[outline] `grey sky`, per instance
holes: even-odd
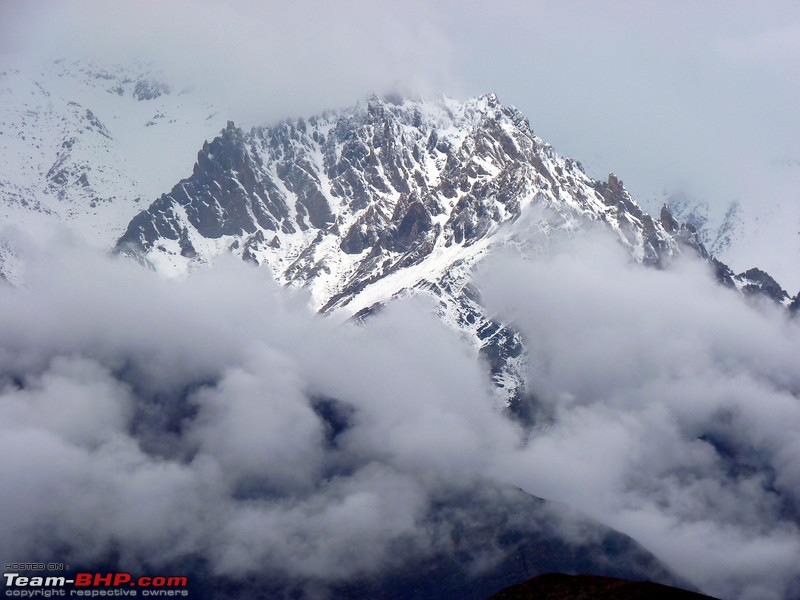
[[[152,59],[168,76],[196,84],[239,124],[247,126],[353,104],[370,93],[394,91],[424,95],[470,96],[492,91],[528,116],[536,133],[562,153],[581,161],[591,176],[603,178],[613,170],[647,210],[656,211],[669,193],[681,193],[710,204],[711,226],[717,227],[731,202],[739,201],[746,234],[737,235],[736,246],[720,254],[738,273],[754,265],[768,269],[793,296],[800,286],[800,200],[800,124],[795,114],[800,101],[800,7],[792,1],[746,2],[518,1],[357,2],[260,2],[253,0],[173,0],[169,2],[8,0],[0,2],[0,51],[21,61],[28,54],[88,56],[110,62],[135,56]]]
[[[536,130],[560,150],[604,171],[615,170],[637,189],[684,180],[709,193],[719,184],[733,194],[745,160],[763,153],[765,161],[798,157],[798,125],[794,109],[799,98],[800,10],[795,3],[696,2],[508,3],[477,18],[477,10],[465,24],[465,37],[478,43],[460,45],[467,57],[456,61],[455,70],[470,86],[489,85],[529,115]]]
[[[535,131],[559,151],[580,160],[598,178],[614,170],[645,204],[659,202],[661,192],[681,189],[723,205],[737,198],[764,204],[781,200],[797,203],[793,189],[800,180],[800,167],[783,168],[800,159],[800,124],[795,116],[800,97],[800,7],[792,1],[747,2],[517,1],[481,2],[258,2],[251,0],[174,0],[168,3],[79,1],[69,2],[6,0],[2,5],[0,46],[4,51],[81,52],[106,59],[133,54],[145,55],[212,88],[243,124],[271,121],[353,103],[368,93],[393,90],[461,96],[496,91],[502,101],[518,106],[530,119]]]

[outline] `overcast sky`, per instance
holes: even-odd
[[[616,171],[644,202],[666,190],[680,188],[717,202],[759,194],[759,202],[769,202],[772,190],[762,179],[772,166],[800,161],[800,126],[795,111],[800,102],[800,4],[779,0],[764,2],[623,1],[375,2],[263,2],[251,0],[175,0],[168,2],[70,2],[2,0],[0,47],[4,51],[82,52],[105,58],[137,54],[155,58],[217,89],[244,123],[267,121],[353,103],[368,93],[398,90],[461,96],[495,91],[503,102],[514,104],[528,116],[536,132],[561,152],[577,158],[597,177]],[[777,193],[795,195],[782,183]],[[796,165],[791,171],[792,184],[798,181]]]

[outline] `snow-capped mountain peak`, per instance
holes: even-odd
[[[523,380],[509,365],[523,354],[518,334],[491,319],[468,284],[470,271],[491,247],[504,243],[511,230],[506,226],[532,210],[547,212],[550,227],[575,229],[588,222],[604,222],[638,262],[660,264],[678,251],[680,239],[641,209],[613,173],[604,182],[591,179],[576,161],[560,156],[533,132],[526,118],[515,108],[501,104],[493,93],[461,102],[446,97],[432,101],[373,96],[354,107],[245,131],[229,122],[216,139],[203,145],[192,173],[133,219],[117,245],[117,251],[135,255],[163,272],[175,274],[208,262],[220,252],[232,252],[251,262],[269,266],[279,281],[309,289],[315,309],[345,318],[367,314],[391,298],[415,291],[433,296],[444,319],[465,332],[492,365],[497,384],[518,393]]]

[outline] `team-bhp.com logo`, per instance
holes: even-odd
[[[68,575],[24,575],[18,572],[5,572],[3,576],[5,585],[5,596],[23,598],[42,598],[71,596],[94,597],[116,596],[189,597],[187,576],[144,576],[136,577],[126,572],[98,573],[81,572]]]

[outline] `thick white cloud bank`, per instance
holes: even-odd
[[[796,460],[800,438],[800,327],[771,305],[749,306],[734,294],[711,282],[705,266],[688,261],[664,272],[628,265],[620,249],[599,235],[552,248],[536,261],[524,261],[517,257],[496,258],[485,267],[483,285],[488,302],[517,323],[528,340],[531,357],[530,383],[539,396],[546,425],[532,434],[527,447],[518,454],[513,475],[529,491],[548,498],[563,500],[635,537],[681,573],[722,597],[759,598],[782,597],[778,583],[796,580],[800,541],[796,516],[800,493],[800,463]]]
[[[712,281],[704,266],[688,261],[663,272],[635,266],[603,233],[547,243],[531,259],[508,253],[489,258],[476,277],[487,303],[524,332],[530,355],[529,385],[537,397],[537,425],[525,432],[494,407],[487,374],[463,340],[432,317],[430,305],[414,299],[396,303],[362,326],[337,326],[309,312],[304,295],[277,287],[265,271],[230,259],[181,280],[165,280],[128,261],[108,258],[64,240],[43,246],[18,240],[26,287],[0,286],[0,447],[7,458],[0,467],[0,556],[13,560],[53,559],[92,562],[116,552],[124,565],[159,564],[200,553],[221,574],[239,577],[270,567],[296,577],[338,580],[379,570],[398,561],[397,540],[409,554],[425,555],[435,543],[419,521],[437,494],[483,481],[509,483],[544,498],[558,500],[634,537],[672,569],[707,593],[738,600],[791,599],[800,590],[800,462],[800,327],[771,306],[752,306]],[[320,417],[318,401],[334,399],[346,425],[338,430]]]
[[[254,269],[232,258],[181,281],[168,281],[126,260],[113,260],[86,249],[55,243],[48,251],[34,246],[22,251],[26,288],[0,288],[0,372],[2,376],[0,446],[11,459],[0,466],[0,503],[5,515],[0,530],[0,556],[43,557],[68,547],[70,561],[98,561],[116,548],[123,563],[163,562],[200,552],[223,575],[260,573],[266,563],[281,574],[337,580],[376,570],[399,559],[389,551],[399,538],[424,553],[427,536],[416,528],[434,490],[466,486],[484,475],[500,447],[513,447],[518,433],[489,403],[488,378],[459,337],[415,304],[394,307],[368,328],[335,327],[306,308],[307,297],[278,288],[265,269]],[[335,437],[312,407],[313,398],[341,399],[352,413],[350,428]]]

